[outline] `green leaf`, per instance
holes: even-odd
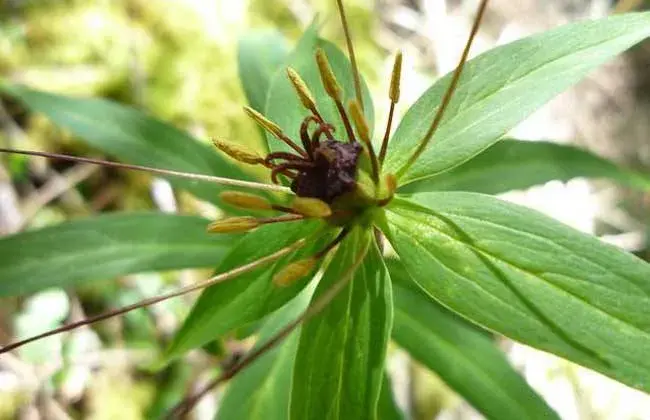
[[[326,235],[317,240],[313,237],[317,231],[322,230],[322,224],[317,221],[308,221],[266,225],[246,235],[224,259],[217,271],[223,273],[269,255],[306,237],[312,238],[307,245],[276,261],[245,273],[233,279],[212,286],[205,290],[195,304],[180,330],[176,335],[167,353],[167,358],[175,358],[192,349],[203,345],[234,329],[258,320],[281,307],[298,294],[310,280],[308,276],[288,287],[277,287],[271,281],[274,273],[291,261],[312,255],[322,248]]]
[[[650,35],[650,12],[614,16],[599,20],[574,23],[495,48],[468,62],[462,75],[457,89],[440,126],[428,147],[413,166],[400,179],[400,185],[435,175],[457,166],[488,147],[530,114],[552,98],[585,76],[589,71]],[[451,78],[450,74],[438,81],[410,108],[394,134],[389,147],[385,170],[396,173],[404,166],[430,125]]]
[[[630,254],[570,228],[535,211],[480,194],[443,192],[413,195],[410,201],[395,199],[387,216],[390,239],[411,277],[432,297],[447,307],[478,324],[526,344],[555,354],[602,373],[638,389],[650,392],[650,316],[650,265]]]
[[[386,348],[392,322],[392,299],[389,279],[380,254],[369,233],[357,228],[340,246],[319,284],[313,300],[323,295],[336,284],[370,244],[368,253],[351,280],[320,314],[302,327],[294,371],[291,401],[291,418],[308,420],[313,419],[376,419],[378,400],[382,383]]]
[[[377,418],[383,420],[404,420],[405,416],[401,410],[396,404],[392,390],[391,381],[388,374],[385,371],[383,379],[377,410]]]
[[[299,328],[290,334],[281,344],[271,349],[234,378],[230,383],[220,405],[217,419],[255,420],[259,419],[278,420],[287,420],[289,416],[289,404],[294,361],[298,343]],[[307,307],[315,288],[308,286],[295,298],[286,305],[271,315],[261,328],[257,346],[263,345],[286,325],[295,320]]]
[[[249,103],[251,107],[260,112],[264,111],[267,95],[272,77],[286,59],[289,53],[289,48],[285,38],[277,30],[259,30],[244,34],[239,40],[238,49],[238,60],[239,76]]]
[[[21,295],[51,287],[67,287],[85,281],[110,278],[143,271],[153,271],[212,266],[220,261],[230,247],[232,237],[207,234],[205,230],[208,221],[203,218],[155,213],[113,214],[67,222],[54,226],[0,238],[0,296]]]
[[[241,170],[222,157],[210,146],[199,142],[187,134],[138,110],[102,99],[68,97],[32,90],[26,87],[15,85],[0,85],[0,90],[16,98],[31,110],[44,114],[56,124],[71,131],[77,137],[94,147],[125,162],[165,169],[241,179],[250,179]],[[175,186],[188,190],[200,198],[213,202],[218,201],[218,194],[224,187],[212,183],[169,177],[170,182]]]
[[[488,419],[548,419],[559,418],[512,367],[504,355],[496,346],[490,335],[452,313],[418,290],[401,284],[405,281],[410,281],[406,272],[399,262],[391,261],[388,265],[394,289],[395,318],[392,336],[394,340],[417,360],[439,375],[447,384],[470,403]]]
[[[408,193],[438,191],[467,191],[491,194],[497,194],[512,190],[523,189],[554,180],[567,181],[576,177],[607,178],[626,186],[644,191],[650,189],[650,178],[640,173],[617,165],[588,151],[573,146],[554,143],[510,140],[502,140],[468,161],[450,170],[429,178],[407,184],[400,192]]]
[[[333,125],[336,129],[335,136],[338,140],[346,141],[347,137],[344,127],[333,100],[326,95],[315,60],[315,52],[317,48],[322,48],[327,55],[335,75],[341,87],[344,104],[355,97],[354,82],[350,63],[344,53],[333,44],[318,38],[316,23],[311,25],[306,31],[286,63],[286,67],[291,67],[299,73],[313,94],[319,110],[325,121]],[[278,71],[273,77],[266,105],[265,115],[281,127],[286,134],[296,142],[300,143],[299,129],[305,117],[311,114],[301,104],[292,85],[288,79],[285,71]],[[374,123],[374,114],[372,100],[366,85],[362,79],[362,89],[364,100],[364,111],[371,129]],[[287,146],[267,133],[267,139],[271,150],[289,150]]]

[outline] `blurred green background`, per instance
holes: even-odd
[[[208,143],[211,136],[244,143],[256,149],[261,144],[260,130],[241,112],[246,100],[238,75],[237,50],[241,36],[255,34],[285,37],[288,50],[317,14],[323,23],[323,35],[338,42],[343,40],[334,2],[191,0],[3,0],[0,4],[0,78],[59,94],[103,97],[136,107],[191,133]],[[170,336],[189,310],[191,299],[176,299],[68,334],[43,340],[0,358],[0,419],[39,418],[141,419],[159,417],[217,370],[232,349],[247,345],[230,338],[159,371],[151,369]],[[186,194],[172,191],[168,184],[145,174],[17,156],[3,156],[6,166],[0,166],[0,191],[10,195],[2,197],[0,234],[9,234],[107,211],[131,211],[149,209],[214,216],[220,211]],[[75,290],[54,290],[0,301],[0,342],[4,343],[62,325],[64,321],[122,306],[205,277],[210,272],[188,271],[181,272],[149,273],[95,282]],[[7,97],[0,99],[0,145],[28,149],[107,158],[50,123],[45,117],[30,113]],[[346,2],[355,33],[361,66],[370,84],[378,81],[377,65],[389,55],[376,45],[371,35],[373,1],[357,0]],[[197,409],[195,416],[205,418],[205,409]]]
[[[343,36],[333,0],[0,0],[0,75],[2,79],[61,94],[104,97],[141,109],[204,140],[216,137],[260,147],[260,132],[241,110],[247,102],[238,76],[237,49],[240,37],[258,32],[285,37],[288,49],[317,14],[323,23],[322,35],[343,46]],[[221,364],[250,346],[252,340],[233,336],[191,354],[161,371],[153,369],[158,356],[189,310],[193,299],[180,298],[28,346],[14,353],[0,357],[0,420],[45,418],[134,419],[157,418],[218,371]],[[18,156],[2,156],[0,171],[0,236],[108,211],[153,210],[216,216],[219,210],[146,174]],[[345,0],[361,69],[374,95],[377,127],[381,131],[389,103],[385,99],[394,49],[404,48],[405,56],[401,113],[430,83],[436,70],[448,70],[460,53],[476,1]],[[98,281],[73,290],[53,290],[13,299],[0,299],[0,344],[136,301],[206,278],[210,271],[187,270],[182,272],[148,273]],[[503,347],[544,397],[558,397],[552,405],[576,413],[575,419],[633,418],[650,406],[647,395],[630,394],[618,384],[587,388],[584,383],[594,379],[572,365],[504,340]],[[457,409],[446,418],[476,418],[476,414],[440,381],[397,349],[392,349],[390,363],[398,399],[418,419],[429,419],[447,408]],[[12,100],[0,97],[0,146],[107,158]],[[615,3],[607,0],[561,1],[495,1],[475,50],[485,50],[512,29],[511,21],[534,23],[532,31],[576,18],[550,12],[572,3],[606,13]],[[635,225],[646,240],[648,197],[633,197],[632,211],[641,209]],[[611,157],[634,141],[626,139],[590,148]],[[197,418],[211,418],[218,400],[208,397],[193,414]],[[597,413],[592,403],[605,393],[618,399]],[[598,114],[582,125],[603,131],[593,121],[607,119]],[[561,197],[583,198],[573,190],[566,190]],[[573,112],[590,109],[587,100],[584,107],[569,106]],[[626,7],[637,6],[641,1],[620,1]],[[629,225],[625,219],[616,233],[625,232]],[[550,125],[542,120],[530,133]],[[636,252],[647,257],[646,244]],[[557,201],[559,185],[551,192]],[[574,392],[569,403],[563,395]],[[635,157],[640,147],[630,146]],[[549,203],[547,194],[537,201]],[[629,107],[640,109],[636,100]],[[535,201],[535,191],[526,198]],[[583,211],[576,218],[587,218]]]

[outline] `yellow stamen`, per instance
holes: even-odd
[[[389,173],[384,176],[383,182],[380,186],[380,190],[378,196],[378,206],[382,207],[386,205],[393,199],[395,192],[397,188],[397,179],[395,175],[391,173]]]
[[[244,216],[240,217],[232,217],[215,221],[208,225],[207,230],[212,233],[225,233],[246,232],[259,226],[259,222],[256,218],[249,216]]]
[[[289,67],[287,70],[287,74],[296,91],[299,98],[304,107],[308,109],[317,115],[316,104],[313,95],[304,81],[297,72],[293,69]]]
[[[245,105],[244,110],[247,115],[263,128],[271,133],[277,137],[283,136],[283,133],[280,127],[276,124],[269,120],[263,115],[255,110]]]
[[[251,164],[259,164],[264,162],[263,158],[254,152],[249,150],[241,145],[229,142],[223,140],[213,139],[213,144],[220,150],[232,158],[241,162]]]
[[[281,287],[285,287],[294,283],[298,280],[308,275],[313,270],[319,259],[314,257],[300,260],[287,265],[274,275],[272,281],[274,285]]]
[[[349,109],[358,133],[368,150],[370,156],[373,176],[373,180],[378,181],[379,177],[379,163],[373,146],[371,142],[369,128],[361,107],[357,100],[354,99],[349,102]]]
[[[317,218],[322,218],[330,216],[332,213],[331,209],[328,204],[321,200],[314,198],[298,197],[294,199],[291,207],[294,211],[306,217]]]
[[[324,51],[319,48],[316,52],[316,58],[324,88],[329,96],[336,101],[341,101],[341,88],[334,74],[327,57]]]
[[[402,66],[402,53],[398,52],[395,58],[389,91],[389,97],[391,101],[386,127],[379,155],[379,165],[383,164],[387,151],[388,142],[389,140],[396,103],[399,101],[400,93],[401,68]]]
[[[268,200],[264,198],[254,194],[235,191],[226,191],[219,194],[221,200],[230,205],[244,209],[261,210],[272,210],[272,205]]]
[[[396,55],[392,72],[391,79],[389,94],[389,97],[392,103],[396,103],[399,101],[400,93],[401,68],[402,66],[402,54],[400,50]]]
[[[349,102],[349,109],[354,123],[358,133],[362,140],[366,145],[370,145],[370,139],[369,128],[366,120],[361,109],[360,104],[354,99]]]
[[[394,195],[398,185],[397,184],[397,178],[394,174],[390,173],[389,173],[384,176],[385,181],[386,189],[388,193],[390,196]]]

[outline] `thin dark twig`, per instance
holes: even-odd
[[[201,174],[192,173],[149,167],[138,165],[122,163],[90,158],[73,156],[54,153],[23,150],[3,148],[0,148],[0,153],[8,153],[51,158],[78,162],[82,162],[118,168],[142,171],[167,176],[172,176],[214,183],[218,184],[263,190],[268,190],[292,193],[289,188],[281,186],[233,179]]]
[[[419,157],[426,148],[437,130],[441,122],[447,108],[455,91],[466,62],[474,39],[477,33],[488,2],[488,0],[482,0],[481,2],[469,36],[458,64],[454,72],[450,83],[446,91],[432,123],[430,127],[415,151],[403,167],[397,173],[398,178],[402,176],[413,164]]]
[[[239,372],[247,367],[284,339],[302,323],[306,322],[314,316],[321,312],[345,287],[349,282],[357,269],[363,261],[369,249],[370,241],[367,241],[362,251],[353,263],[337,282],[322,295],[306,310],[297,318],[286,326],[262,345],[252,350],[237,363],[210,382],[207,385],[194,395],[189,397],[177,405],[167,418],[169,419],[180,418],[190,412],[200,399],[224,382],[232,378]]]
[[[247,264],[243,265],[224,273],[219,274],[207,280],[185,287],[179,289],[170,293],[146,299],[136,303],[114,310],[103,313],[77,322],[71,323],[35,336],[10,344],[4,347],[0,348],[0,354],[8,352],[31,342],[50,336],[72,330],[76,328],[98,322],[140,308],[152,305],[168,299],[176,297],[223,282],[260,266],[276,260],[288,254],[304,244],[306,240],[302,239],[295,243],[274,253]]]

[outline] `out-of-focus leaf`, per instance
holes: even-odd
[[[272,420],[287,420],[289,416],[289,403],[294,362],[300,329],[296,329],[282,343],[268,351],[231,381],[220,405],[217,419],[255,420],[259,419]],[[263,345],[285,326],[294,320],[306,309],[314,290],[310,285],[303,290],[300,294],[286,305],[270,316],[261,328],[257,346]]]
[[[387,214],[389,226],[386,230],[408,273],[430,296],[461,315],[494,331],[526,344],[555,354],[600,372],[635,388],[650,392],[650,362],[647,356],[650,352],[650,265],[628,253],[570,228],[535,211],[488,196],[474,193],[442,192],[412,195],[409,200],[394,199]]]
[[[245,173],[217,153],[213,147],[200,143],[188,134],[135,109],[102,99],[92,98],[74,98],[36,91],[23,86],[0,84],[0,90],[17,99],[30,109],[45,115],[56,124],[69,130],[80,139],[94,147],[125,162],[152,167],[240,179],[250,179]],[[218,194],[224,187],[212,183],[169,177],[170,182],[174,185],[187,190],[205,200],[213,202],[218,201]]]
[[[104,279],[137,272],[166,270],[212,266],[220,261],[230,247],[232,237],[207,234],[205,230],[208,221],[198,217],[173,215],[158,213],[138,213],[105,215],[67,222],[54,226],[0,238],[0,296],[21,295],[50,287],[66,287],[85,281]]]
[[[386,349],[392,323],[392,300],[389,277],[378,250],[368,231],[357,228],[341,244],[319,283],[312,302],[322,296],[343,278],[346,272],[360,256],[370,246],[363,262],[355,272],[351,281],[328,305],[323,311],[302,327],[294,371],[291,401],[291,417],[298,419],[372,419],[376,417],[383,376]]]
[[[509,139],[500,141],[470,160],[452,169],[441,174],[405,185],[399,192],[408,193],[438,191],[465,191],[492,194],[497,194],[516,189],[524,189],[553,180],[567,181],[575,177],[607,178],[629,187],[644,190],[650,189],[650,177],[629,169],[617,165],[588,151],[573,146],[547,142],[518,141]]]
[[[395,319],[392,337],[400,346],[404,348],[417,360],[432,370],[453,389],[470,403],[488,419],[514,419],[557,419],[558,417],[513,368],[488,334],[449,311],[417,289],[402,284],[412,281],[405,277],[409,276],[398,261],[390,261],[388,266],[394,288]]]
[[[391,381],[387,373],[384,374],[377,411],[377,419],[386,420],[405,420],[405,417],[403,413],[397,405],[394,397],[391,385]]]
[[[414,165],[400,176],[400,183],[404,184],[439,174],[464,162],[490,146],[522,120],[549,100],[585,76],[589,71],[650,35],[650,13],[635,13],[609,17],[599,20],[574,23],[495,48],[468,62],[462,75],[457,89],[444,117],[430,144]],[[403,168],[428,129],[441,102],[442,97],[451,80],[451,73],[438,81],[412,106],[402,120],[391,140],[385,165],[387,171],[397,173]]]
[[[260,112],[264,111],[267,95],[272,77],[286,59],[289,53],[289,49],[286,39],[277,30],[260,30],[247,33],[240,38],[238,48],[238,62],[239,74],[246,96],[251,107]]]
[[[43,291],[32,296],[25,302],[24,310],[16,316],[14,325],[17,340],[26,338],[60,326],[69,314],[70,306],[66,293],[60,289],[51,289]],[[62,336],[54,336],[42,339],[18,349],[21,358],[26,362],[40,364],[47,362],[60,355],[62,344]]]
[[[257,268],[232,279],[212,286],[204,291],[174,339],[167,353],[169,358],[177,357],[189,350],[205,344],[236,328],[258,320],[281,307],[299,293],[311,279],[309,275],[287,287],[279,287],[273,284],[272,278],[275,273],[291,261],[312,255],[323,246],[322,239],[316,241],[313,235],[324,226],[318,221],[267,224],[246,235],[231,252],[227,255],[217,271],[223,273],[274,253],[294,243],[301,238],[312,237],[307,245],[274,262]]]

